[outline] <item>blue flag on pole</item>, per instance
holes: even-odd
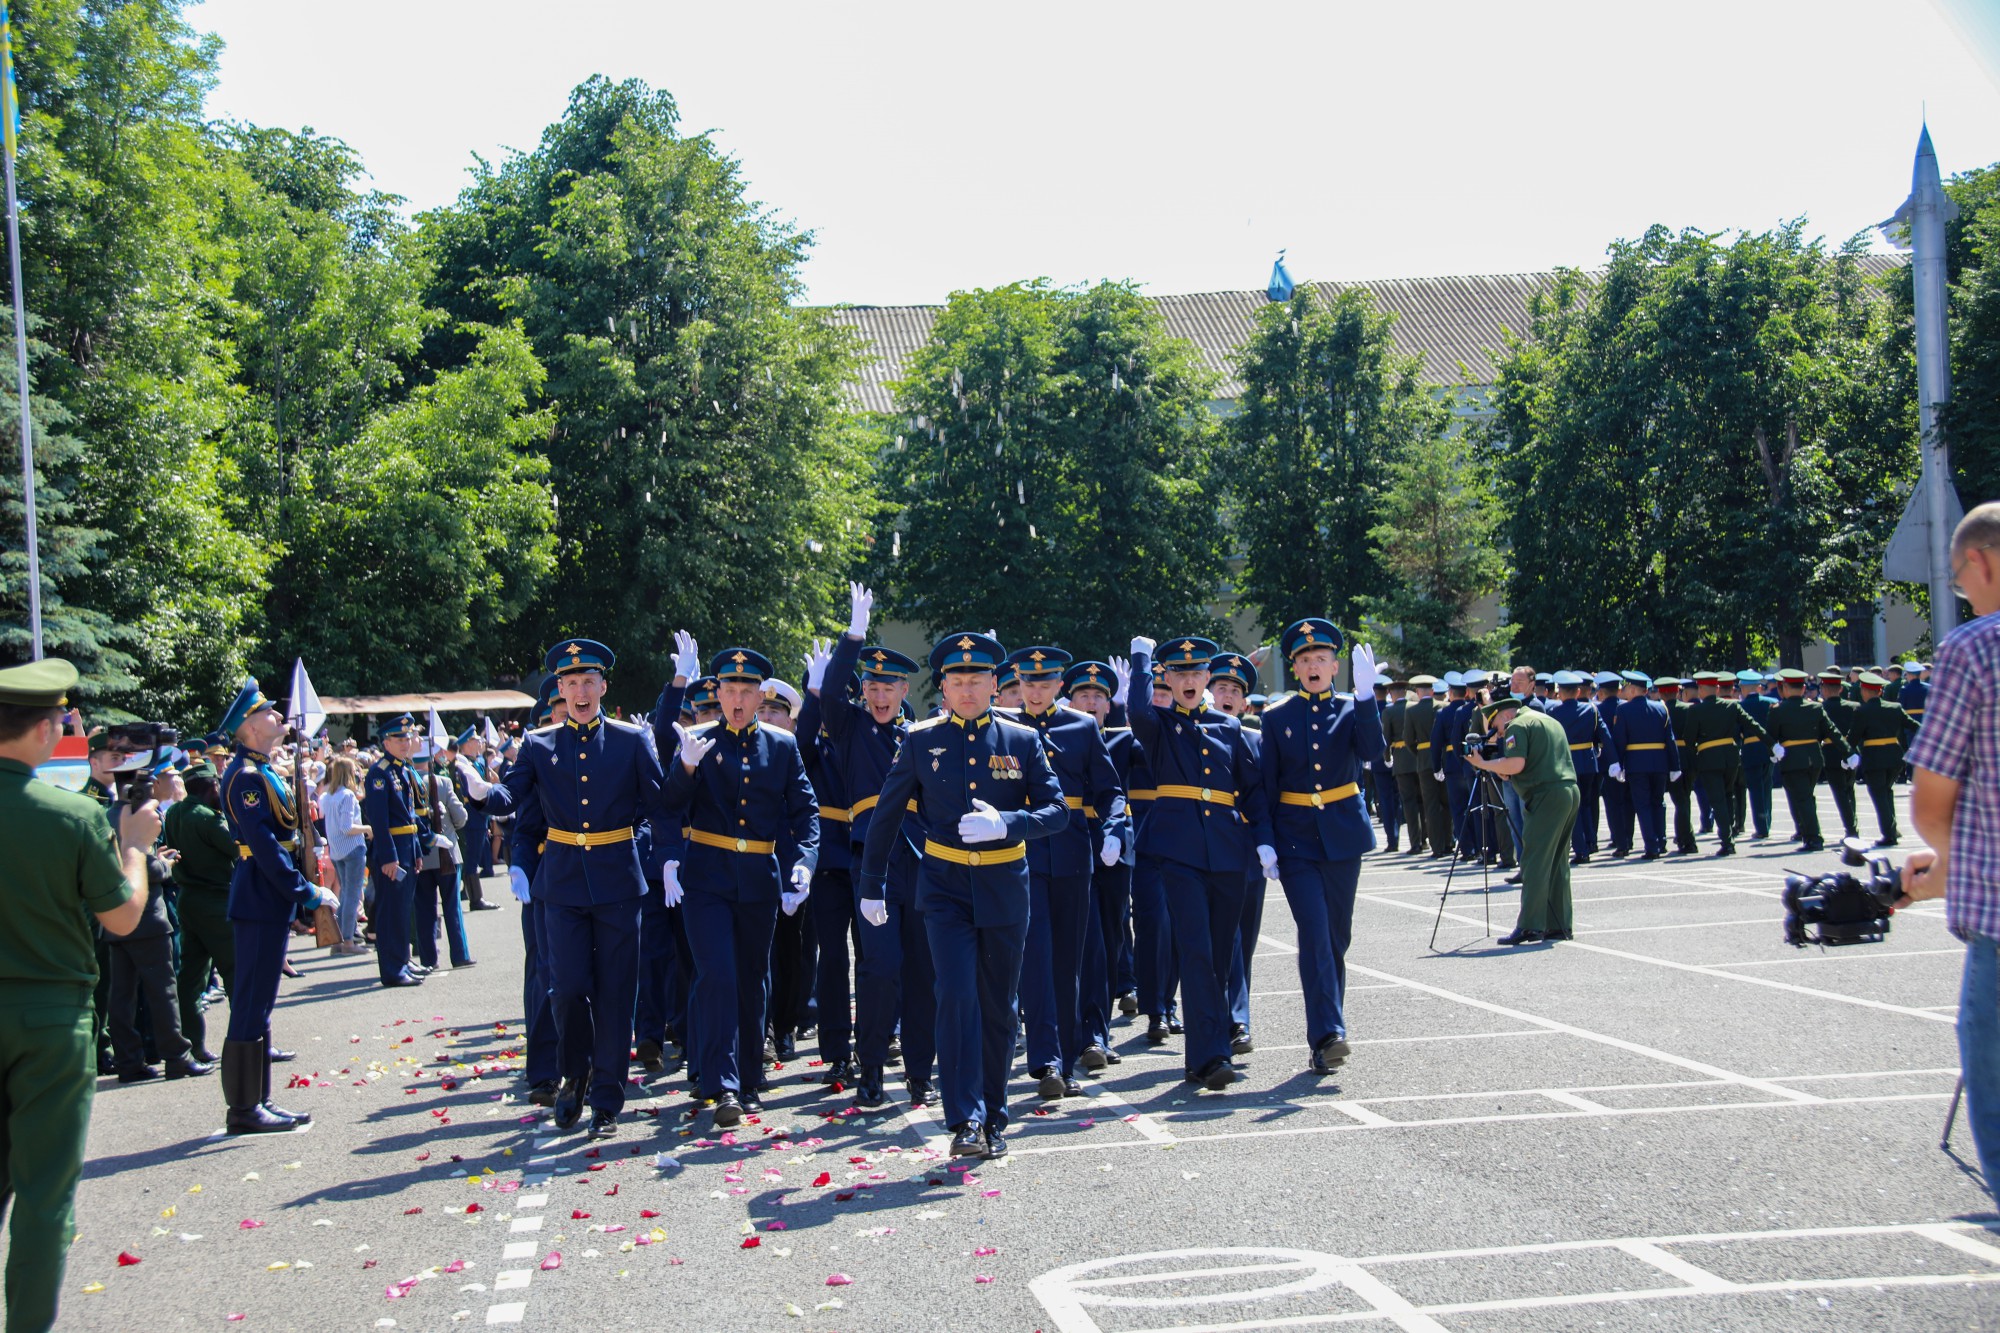
[[[4,152],[9,163],[15,158],[19,127],[19,99],[12,45],[11,20],[7,5],[0,1],[0,138],[4,138]]]

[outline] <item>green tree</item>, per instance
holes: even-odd
[[[874,554],[889,608],[935,634],[974,625],[1092,655],[1119,651],[1134,631],[1219,633],[1211,603],[1224,570],[1225,548],[1211,488],[1217,432],[1207,407],[1215,384],[1192,345],[1169,335],[1156,311],[1129,286],[1108,283],[1076,292],[1036,282],[954,294],[896,390],[904,421],[883,462],[883,492],[898,509],[893,545]]]
[[[1772,652],[1797,665],[1806,638],[1827,632],[1840,607],[1870,601],[1881,587],[1879,553],[1897,514],[1883,497],[1909,467],[1907,444],[1896,436],[1881,351],[1885,304],[1863,271],[1859,239],[1832,251],[1794,224],[1724,243],[1711,235],[1654,228],[1640,241],[1616,244],[1601,278],[1562,273],[1532,306],[1532,329],[1500,359],[1495,398],[1502,498],[1512,514],[1505,533],[1514,564],[1506,602],[1531,660],[1640,661],[1672,667],[1703,657],[1738,664]]]
[[[639,83],[594,78],[576,89],[564,118],[549,128],[537,149],[482,172],[456,204],[421,221],[432,275],[429,297],[460,325],[520,319],[547,376],[554,423],[545,444],[557,501],[557,573],[513,640],[509,659],[520,670],[539,666],[540,646],[564,634],[593,634],[612,640],[621,657],[614,698],[646,705],[669,667],[670,632],[686,626],[712,647],[744,641],[788,662],[833,622],[841,588],[875,523],[871,443],[845,406],[842,389],[855,363],[855,341],[818,312],[796,307],[808,237],[745,199],[739,167],[704,136],[681,136],[674,100]],[[428,350],[432,364],[449,365],[466,350],[466,335],[444,327]]]

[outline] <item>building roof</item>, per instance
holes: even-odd
[[[1435,386],[1491,384],[1491,355],[1504,349],[1504,332],[1526,333],[1530,297],[1556,275],[1543,273],[1306,283],[1324,300],[1355,287],[1368,289],[1378,309],[1395,313],[1392,338],[1398,352],[1422,357],[1421,380]],[[941,306],[842,306],[827,311],[835,322],[858,331],[875,352],[851,388],[859,408],[886,413],[895,410],[889,384],[902,376],[909,361],[926,340]],[[1170,332],[1194,343],[1211,369],[1224,377],[1219,396],[1234,399],[1241,391],[1234,374],[1234,355],[1252,333],[1256,312],[1270,303],[1265,291],[1255,290],[1152,297]],[[1864,255],[1863,268],[1875,275],[1908,262],[1902,255]]]

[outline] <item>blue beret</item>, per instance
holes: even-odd
[[[1109,695],[1116,693],[1116,674],[1107,662],[1095,660],[1086,660],[1073,663],[1064,671],[1063,682],[1066,691],[1072,692],[1080,688],[1096,688]]]
[[[985,634],[966,632],[946,636],[933,646],[929,655],[929,665],[935,675],[957,672],[996,671],[1006,656],[1005,648],[995,639]]]
[[[215,730],[226,743],[232,738],[236,730],[252,713],[268,707],[276,707],[275,703],[263,695],[255,678],[247,677]]]
[[[722,650],[710,660],[710,673],[719,681],[745,681],[759,684],[773,676],[772,664],[763,655],[747,648],[737,647]]]
[[[1241,683],[1247,694],[1258,686],[1259,679],[1256,667],[1246,656],[1234,653],[1223,653],[1211,659],[1209,666],[1212,682],[1217,679],[1232,679]]]
[[[1338,653],[1344,641],[1340,631],[1330,621],[1323,618],[1309,617],[1294,622],[1283,631],[1281,642],[1283,654],[1288,661],[1300,651],[1311,648],[1328,648]]]
[[[481,739],[476,724],[467,727],[455,738],[454,744],[461,747],[469,741]]]
[[[1220,652],[1219,646],[1211,640],[1197,636],[1189,636],[1174,639],[1160,646],[1157,651],[1157,662],[1170,670],[1205,669]]]
[[[1035,678],[1060,674],[1072,660],[1071,654],[1059,648],[1048,646],[1032,646],[1017,650],[1006,657],[1005,664],[1011,666],[1024,678]]]
[[[864,648],[856,669],[862,677],[893,682],[905,680],[917,671],[919,665],[906,655],[891,649],[879,646]]]

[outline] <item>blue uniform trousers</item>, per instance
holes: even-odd
[[[411,957],[410,939],[414,904],[416,873],[405,867],[399,879],[392,881],[382,874],[379,866],[371,863],[369,870],[374,896],[370,915],[376,937],[375,949],[380,978],[386,985],[407,970]]]
[[[545,933],[551,977],[551,1000],[559,1041],[559,1068],[564,1079],[590,1077],[587,1101],[591,1107],[616,1113],[624,1104],[640,947],[640,900],[630,899],[615,903],[576,905],[545,903]]]
[[[1021,1004],[1026,1026],[1027,1064],[1031,1071],[1053,1066],[1064,1079],[1073,1077],[1075,1060],[1082,1048],[1079,1017],[1081,978],[1087,919],[1091,911],[1089,874],[1054,876],[1031,870],[1029,920],[1020,987]]]
[[[690,891],[680,907],[695,970],[690,999],[691,1041],[701,1097],[716,1098],[723,1092],[756,1092],[762,1085],[768,964],[779,906],[776,901],[750,902]]]
[[[1384,762],[1367,771],[1375,794],[1378,813],[1390,848],[1397,846],[1402,822],[1400,795],[1397,782]]]
[[[1191,1077],[1215,1060],[1230,1057],[1228,983],[1243,912],[1244,878],[1242,871],[1211,872],[1174,862],[1164,862],[1162,876],[1179,964],[1183,1006],[1185,1070]]]
[[[1604,807],[1607,838],[1612,852],[1621,855],[1629,852],[1632,845],[1634,826],[1634,810],[1629,782],[1611,778],[1607,774],[1601,784],[1600,792]]]
[[[843,868],[817,870],[805,909],[814,914],[818,946],[815,982],[819,1054],[823,1062],[832,1063],[852,1059],[853,1016],[849,977],[850,955],[858,962],[860,924],[850,870]]]
[[[924,917],[908,899],[892,890],[885,899],[889,919],[880,927],[859,920],[860,957],[856,977],[855,1059],[867,1069],[886,1065],[889,1043],[900,1025],[904,1075],[908,1080],[927,1081],[940,1057],[936,1006],[937,972]],[[905,853],[898,850],[897,861],[902,862]]]
[[[1017,994],[1028,923],[976,926],[970,902],[961,897],[938,894],[920,917],[939,979],[936,987],[934,1020],[941,1105],[946,1123],[954,1127],[975,1122],[1000,1131],[1009,1123],[1006,1093],[1018,1022]],[[908,1059],[908,1031],[904,1047]]]
[[[1131,886],[1135,976],[1140,1010],[1150,1017],[1164,1018],[1174,1007],[1179,984],[1178,961],[1163,879],[1163,864],[1159,859],[1140,855],[1133,870]]]
[[[468,873],[480,877],[492,876],[495,872],[490,816],[484,813],[468,810],[468,820],[459,835],[460,845],[464,852]]]
[[[648,1040],[664,1044],[667,1038],[669,975],[673,965],[675,946],[664,896],[650,891],[641,900],[639,965],[633,1033],[634,1041]]]
[[[1080,989],[1079,1020],[1083,1045],[1097,1044],[1109,1048],[1114,995],[1126,993],[1118,988],[1116,952],[1125,932],[1131,894],[1131,867],[1122,863],[1107,867],[1100,864],[1094,870],[1091,882],[1092,909],[1087,919]]]
[[[1344,1014],[1345,954],[1352,938],[1352,919],[1361,862],[1359,858],[1336,861],[1283,858],[1279,864],[1283,888],[1298,929],[1298,967],[1303,991],[1308,1043],[1313,1047],[1330,1038],[1348,1036]]]
[[[1769,838],[1771,825],[1774,766],[1768,756],[1761,762],[1754,762],[1746,755],[1744,762],[1744,782],[1753,836],[1759,839]]]
[[[816,980],[816,934],[813,914],[802,904],[799,910],[788,916],[781,913],[775,922],[771,956],[767,972],[769,980],[768,1025],[773,1034],[793,1033],[813,1023],[814,991]]]
[[[418,871],[415,884],[413,950],[424,967],[435,968],[438,963],[436,936],[441,915],[450,959],[453,966],[461,966],[471,961],[466,939],[459,893],[459,867],[453,866]]]
[[[290,934],[289,921],[275,923],[234,921],[231,925],[235,950],[234,973],[227,990],[230,1007],[226,1038],[231,1041],[255,1041],[268,1035]]]
[[[1230,1022],[1248,1028],[1250,1024],[1249,996],[1254,956],[1258,945],[1266,896],[1266,883],[1260,866],[1246,873],[1241,914],[1239,920],[1236,946],[1231,955],[1228,988]]]
[[[1665,801],[1668,785],[1668,775],[1663,772],[1634,772],[1628,769],[1626,775],[1630,798],[1637,821],[1645,853],[1649,855],[1663,855],[1665,848]]]
[[[522,906],[521,921],[524,950],[523,998],[525,1034],[524,1057],[524,1076],[530,1085],[559,1079],[558,1044],[550,993],[544,925],[544,909],[541,903],[532,900]]]
[[[1593,854],[1598,848],[1599,799],[1604,777],[1599,773],[1578,776],[1576,780],[1580,797],[1579,813],[1572,830],[1572,854],[1578,856]]]

